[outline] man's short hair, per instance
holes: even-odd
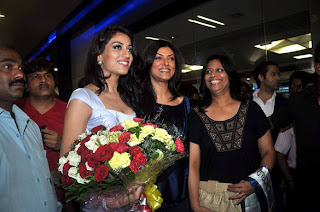
[[[29,61],[24,62],[22,68],[23,71],[26,75],[29,74],[37,72],[40,72],[46,70],[51,73],[55,72],[54,71],[53,66],[53,64],[46,59],[44,58],[36,58]]]
[[[267,71],[268,73],[268,66],[273,65],[278,67],[279,69],[279,65],[275,62],[271,61],[264,61],[259,64],[258,65],[255,69],[254,78],[259,88],[260,86],[260,81],[258,77],[260,74],[265,78],[266,76]]]

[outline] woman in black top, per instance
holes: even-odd
[[[257,104],[251,101],[242,101],[239,97],[240,80],[229,59],[223,56],[213,55],[207,61],[207,65],[202,74],[202,85],[201,87],[204,91],[204,98],[202,104],[190,113],[189,120],[190,154],[189,192],[191,207],[194,211],[209,211],[213,210],[224,211],[245,211],[244,207],[240,208],[239,204],[255,191],[254,187],[247,180],[249,175],[253,173],[261,166],[265,166],[270,169],[273,167],[275,159],[275,153],[269,128],[269,124],[263,112]],[[220,191],[224,194],[225,203],[219,203],[217,207],[212,203]],[[210,197],[204,197],[205,193],[207,192],[213,195]],[[208,198],[213,200],[208,202]],[[214,185],[210,183],[214,181]]]
[[[181,74],[182,58],[180,53],[172,43],[160,40],[152,42],[144,51],[142,55],[144,63],[144,69],[141,87],[141,112],[140,117],[146,117],[146,119],[154,123],[167,125],[170,133],[174,126],[178,131],[179,136],[183,141],[186,134],[187,128],[187,118],[189,111],[189,102],[187,98],[178,94],[177,89],[181,80]],[[187,186],[188,166],[188,159],[186,158],[177,161],[163,172],[158,178],[157,183],[158,188],[162,194],[163,202],[161,208],[157,211],[189,211],[189,206]]]

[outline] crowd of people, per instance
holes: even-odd
[[[0,197],[1,211],[90,211],[90,204],[66,203],[64,190],[60,186],[60,181],[57,166],[60,157],[64,156],[70,149],[72,144],[79,135],[99,125],[104,125],[108,130],[124,120],[140,117],[152,122],[175,126],[178,132],[184,140],[189,156],[174,163],[159,176],[156,183],[164,200],[159,211],[297,211],[317,211],[317,196],[313,195],[319,188],[316,175],[319,158],[316,154],[320,147],[320,44],[315,48],[314,57],[315,75],[300,71],[292,74],[289,81],[290,98],[286,99],[276,92],[280,84],[280,66],[274,61],[264,61],[255,68],[255,79],[259,88],[254,91],[246,83],[241,82],[234,65],[228,57],[221,55],[211,55],[207,60],[202,72],[200,90],[190,85],[181,85],[183,57],[173,43],[161,40],[153,42],[145,48],[141,56],[137,52],[132,33],[124,27],[112,26],[104,29],[95,35],[88,52],[84,76],[67,103],[59,100],[54,90],[55,84],[52,64],[43,57],[23,62],[20,55],[14,49],[0,46]],[[139,199],[145,185],[139,184],[128,188],[128,194],[118,198],[116,209]]]

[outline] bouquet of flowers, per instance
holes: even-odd
[[[184,144],[178,134],[170,135],[167,130],[149,122],[145,123],[144,119],[136,118],[132,120],[128,119],[108,130],[103,126],[94,127],[91,132],[81,134],[73,144],[70,151],[64,156],[59,159],[59,166],[58,170],[62,173],[61,181],[65,188],[68,200],[75,200],[79,201],[85,197],[91,201],[94,197],[104,204],[104,208],[107,210],[113,207],[117,197],[125,192],[129,193],[128,185],[145,183],[144,192],[151,208],[155,210],[160,207],[162,202],[161,195],[154,184],[158,175],[175,161],[186,156]]]

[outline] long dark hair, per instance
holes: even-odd
[[[91,83],[99,88],[97,92],[98,96],[105,88],[109,88],[106,79],[109,77],[104,75],[100,65],[97,64],[97,57],[104,52],[106,45],[116,33],[122,33],[127,35],[130,39],[132,43],[133,49],[132,48],[133,61],[129,69],[128,74],[119,77],[118,85],[117,89],[119,93],[122,100],[129,106],[134,110],[138,110],[138,100],[137,95],[138,89],[135,73],[142,67],[141,60],[139,56],[136,51],[134,40],[132,33],[127,29],[121,26],[112,26],[104,29],[95,35],[93,39],[90,47],[88,53],[86,63],[85,75],[78,87],[83,87]]]
[[[201,79],[200,91],[203,96],[203,98],[200,104],[200,109],[205,108],[206,108],[211,104],[212,100],[211,92],[210,92],[205,83],[205,75],[208,65],[212,60],[216,60],[220,61],[220,62],[228,76],[229,80],[230,90],[230,94],[232,98],[236,100],[243,101],[243,100],[240,96],[240,89],[241,81],[232,62],[231,61],[228,57],[221,55],[213,55],[207,58],[206,64],[202,72]]]
[[[181,70],[183,61],[181,53],[178,50],[171,42],[160,40],[154,41],[143,50],[142,57],[144,66],[143,71],[141,75],[141,88],[140,92],[141,96],[141,115],[149,116],[153,117],[155,114],[156,95],[153,87],[151,81],[150,76],[151,68],[153,64],[156,54],[160,48],[164,47],[168,47],[174,52],[175,60],[175,72],[172,78],[168,82],[168,86],[169,90],[172,95],[172,100],[173,100],[180,96],[178,92],[178,88],[180,84],[181,80],[182,74]]]

